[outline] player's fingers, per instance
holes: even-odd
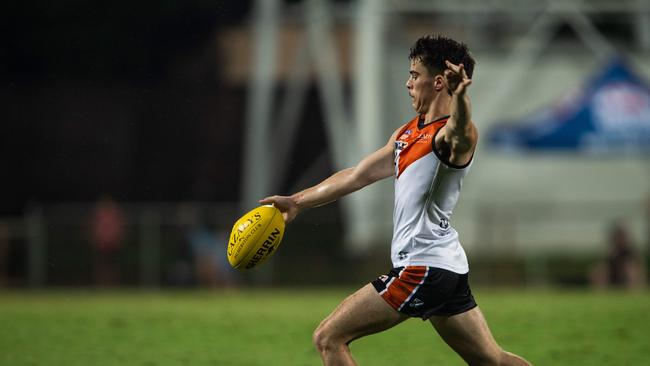
[[[287,224],[291,222],[295,219],[296,215],[297,214],[290,214],[289,212],[285,212],[282,214],[285,222],[285,224]]]
[[[455,91],[455,92],[457,95],[461,95],[465,93],[467,87],[472,83],[471,79],[466,79],[461,82],[460,82]]]
[[[276,197],[278,196],[268,196],[270,197],[266,197],[260,200],[259,201],[260,204],[275,204],[276,202]]]
[[[299,213],[298,210],[293,209],[289,209],[287,210],[282,212],[282,213],[285,223],[289,223],[289,222],[293,221],[298,214]]]
[[[451,70],[456,73],[458,73],[459,67],[459,66],[454,64],[447,60],[445,62],[447,67]]]
[[[460,85],[464,88],[468,86],[472,83],[472,80],[470,79],[465,79],[460,82]]]
[[[468,79],[468,77],[465,69],[464,64],[461,63],[459,66],[459,73],[462,77],[464,79]]]

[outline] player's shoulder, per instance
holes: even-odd
[[[417,124],[420,119],[420,115],[416,115],[416,116],[396,129],[391,136],[391,140],[395,140],[405,131],[413,126]]]

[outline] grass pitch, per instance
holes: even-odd
[[[138,365],[147,366],[170,365],[320,365],[320,360],[311,343],[312,330],[350,290],[248,290],[143,293],[135,292],[0,292],[0,365]],[[498,342],[506,349],[524,356],[536,365],[626,365],[649,364],[647,330],[650,325],[650,293],[502,290],[477,289],[475,294]],[[442,342],[428,322],[412,319],[388,331],[353,342],[351,348],[359,365],[464,365],[461,359]]]

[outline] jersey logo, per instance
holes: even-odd
[[[430,143],[431,140],[433,136],[433,134],[424,133],[417,137],[416,143]]]
[[[414,298],[409,305],[410,307],[415,308],[419,307],[425,304],[424,303],[422,300],[421,300],[417,298]]]
[[[398,154],[408,146],[408,142],[400,141],[395,141],[395,153]]]
[[[433,147],[431,142],[437,131],[445,125],[445,120],[438,123],[432,123],[421,128],[416,127],[419,120],[419,115],[402,128],[405,129],[395,141],[394,159],[395,167],[395,176],[397,180],[407,167],[421,158],[432,152]]]
[[[411,135],[412,131],[413,130],[409,129],[407,130],[400,136],[398,140],[404,140],[406,139]]]
[[[442,229],[448,229],[449,227],[449,222],[448,220],[443,218],[440,222],[439,225]]]
[[[400,251],[398,254],[398,256],[399,260],[403,260],[407,258],[409,253],[410,252]]]

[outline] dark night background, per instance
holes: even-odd
[[[242,135],[240,128],[245,121],[246,85],[228,85],[220,79],[218,49],[213,38],[221,29],[248,21],[251,11],[250,1],[146,1],[115,3],[75,1],[3,4],[0,10],[0,97],[3,114],[0,138],[2,188],[0,192],[0,214],[19,214],[29,202],[93,201],[106,192],[123,201],[228,200],[239,197],[240,156]]]

